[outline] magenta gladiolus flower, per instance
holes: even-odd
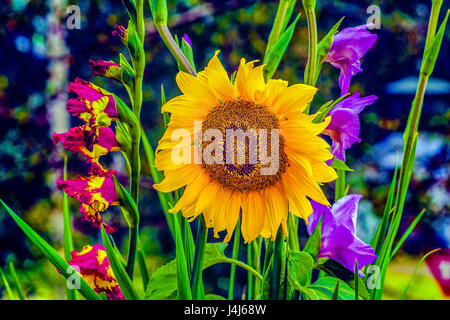
[[[110,233],[115,231],[115,228],[110,226],[103,222],[102,218],[100,213],[104,211],[113,205],[119,205],[118,199],[115,190],[115,185],[112,177],[118,172],[115,171],[106,171],[101,173],[101,175],[93,175],[85,177],[79,175],[73,180],[69,179],[67,180],[57,179],[57,185],[58,189],[63,189],[69,196],[79,200],[79,210],[82,214],[85,221],[89,221],[95,226],[99,228],[103,225],[106,232]]]
[[[341,95],[348,93],[350,84],[351,77],[362,70],[360,66],[360,60],[364,55],[373,45],[376,41],[378,35],[370,33],[366,30],[369,24],[355,27],[346,28],[335,35],[329,53],[324,61],[328,62],[335,67],[340,69],[341,71],[339,78],[339,86],[341,90]]]
[[[96,163],[100,157],[112,151],[118,151],[119,149],[118,143],[113,130],[109,127],[101,127],[97,129],[87,130],[82,126],[70,128],[68,132],[59,134],[55,132],[52,136],[54,144],[62,142],[64,148],[74,153],[80,153],[84,155],[90,163]]]
[[[361,98],[359,93],[355,93],[337,104],[329,111],[328,115],[331,116],[331,120],[324,133],[328,135],[333,139],[331,151],[334,156],[340,160],[345,161],[345,151],[349,148],[356,142],[361,142],[359,136],[360,130],[359,113],[367,106],[372,104],[378,97],[372,95]],[[333,160],[329,160],[330,164]]]
[[[104,292],[109,300],[124,300],[123,295],[110,265],[105,249],[103,245],[96,244],[92,246],[90,245],[85,246],[81,252],[75,251],[75,250],[71,252],[72,258],[68,263],[79,271],[82,277],[96,293]]]
[[[102,76],[108,78],[113,79],[120,82],[121,80],[121,66],[111,61],[97,60],[99,61],[89,60],[89,65],[94,74],[94,76]]]
[[[372,248],[357,237],[356,232],[356,227],[358,203],[362,197],[361,195],[353,194],[344,197],[335,202],[331,208],[329,206],[323,205],[312,200],[313,213],[309,217],[309,222],[307,226],[308,233],[312,234],[322,215],[321,248],[318,257],[327,257],[341,263],[344,267],[353,272],[355,267],[355,259],[357,260],[359,269],[373,262],[376,258],[375,252]],[[364,275],[360,270],[359,272],[360,277]]]
[[[102,119],[103,121],[109,119],[103,126],[109,126],[111,120],[118,120],[118,115],[116,107],[116,102],[113,96],[105,90],[87,81],[77,78],[75,81],[70,83],[68,89],[69,93],[73,93],[79,96],[76,99],[70,98],[66,106],[67,111],[72,115],[76,116],[86,121]]]

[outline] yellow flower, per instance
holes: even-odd
[[[183,94],[169,101],[163,106],[162,111],[172,113],[166,132],[159,142],[155,162],[157,169],[164,171],[165,179],[153,187],[162,192],[170,192],[185,186],[184,194],[176,204],[173,211],[180,212],[191,221],[202,213],[208,227],[214,228],[215,238],[222,231],[227,231],[224,241],[230,240],[240,214],[242,235],[247,243],[260,236],[274,239],[280,224],[287,237],[286,223],[288,211],[306,221],[312,210],[309,199],[325,204],[329,204],[318,184],[336,179],[336,171],[324,162],[332,158],[329,145],[318,135],[329,125],[329,117],[319,124],[313,124],[314,115],[302,114],[316,92],[316,88],[302,84],[289,85],[284,80],[269,80],[266,84],[263,77],[263,65],[254,67],[255,60],[247,63],[242,59],[234,81],[231,81],[219,60],[217,51],[205,69],[195,77],[183,72],[178,73],[176,81]],[[229,132],[237,134],[239,129],[247,134],[235,150],[234,136],[228,141]],[[188,132],[183,136],[189,140],[180,149],[179,132]],[[185,161],[174,161],[174,154],[179,155]],[[255,149],[251,142],[252,138],[259,139]],[[208,132],[215,132],[214,138],[209,140]],[[264,150],[261,145],[262,141],[269,141]],[[213,161],[205,159],[205,154],[209,154]],[[201,129],[197,126],[201,120]],[[257,154],[252,159],[252,152]]]

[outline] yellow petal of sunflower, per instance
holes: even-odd
[[[237,89],[233,85],[230,80],[226,71],[218,58],[219,51],[217,51],[213,57],[209,62],[206,68],[204,74],[213,91],[215,92],[218,99],[227,100],[233,100],[237,98],[238,94]]]
[[[280,117],[294,110],[300,113],[304,111],[308,103],[311,102],[314,96],[318,89],[314,87],[308,85],[302,84],[295,84],[285,89],[274,101],[270,107],[271,112],[272,111]]]

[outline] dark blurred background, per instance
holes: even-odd
[[[128,54],[122,44],[111,34],[114,24],[127,25],[127,16],[120,1],[13,0],[1,2],[0,11],[0,197],[58,249],[62,248],[61,194],[56,189],[55,182],[62,174],[62,153],[51,143],[52,132],[65,132],[74,122],[65,111],[68,83],[77,77],[91,81],[119,95],[127,102],[126,92],[115,82],[93,76],[88,64],[89,59],[118,60],[119,53]],[[341,17],[346,16],[340,28],[365,24],[370,15],[366,11],[370,4],[381,8],[381,28],[373,31],[378,35],[377,42],[361,61],[364,72],[353,77],[350,91],[376,95],[380,98],[361,113],[361,142],[347,151],[348,165],[355,170],[347,175],[351,193],[362,193],[364,198],[360,205],[358,234],[364,241],[369,242],[382,213],[396,161],[401,161],[402,135],[415,91],[425,39],[431,1],[323,1],[317,1],[317,17],[320,39]],[[450,248],[449,143],[450,60],[449,35],[447,31],[424,102],[415,167],[400,232],[404,231],[415,216],[424,208],[428,211],[393,264],[390,277],[399,281],[387,281],[386,297],[395,297],[397,291],[404,287],[420,256],[434,248]],[[187,33],[192,41],[196,69],[202,69],[217,49],[221,50],[220,59],[230,73],[236,69],[241,58],[263,60],[265,46],[276,11],[278,1],[213,1],[182,0],[168,1],[171,31],[180,37]],[[33,298],[64,298],[64,288],[60,279],[7,215],[0,213],[0,267],[13,260],[25,280],[28,293]],[[142,111],[142,122],[154,147],[162,134],[160,107],[160,86],[164,86],[166,97],[171,98],[180,93],[174,80],[178,67],[152,25],[149,7],[146,2],[146,54],[147,66],[144,81],[144,105]],[[142,232],[152,271],[174,257],[174,249],[148,170],[144,164],[141,200]],[[307,56],[307,36],[306,17],[302,14],[293,38],[274,78],[283,78],[291,84],[302,82]],[[318,81],[319,95],[314,99],[313,108],[339,96],[338,82],[339,70],[327,64],[323,68]],[[408,298],[444,298],[437,282],[432,278],[430,270],[424,266],[419,271]],[[82,221],[75,201],[71,203],[76,250],[89,243],[101,243],[99,232]],[[229,265],[220,265],[206,270],[206,287],[224,297],[227,293]],[[111,209],[107,219],[119,229],[115,236],[117,242],[123,247],[127,231],[119,212]],[[78,5],[81,13],[81,29],[66,28],[66,10],[69,5]],[[70,155],[69,166],[70,172],[82,172],[87,169],[79,157]],[[118,170],[124,166],[121,154],[106,156],[103,161]],[[236,299],[243,290],[246,274],[238,269]],[[444,1],[440,22],[448,8],[448,2]],[[301,2],[296,5],[295,13],[303,13]],[[331,185],[328,190],[330,200],[333,190]],[[246,262],[245,251],[239,257]],[[37,281],[45,276],[49,281]]]

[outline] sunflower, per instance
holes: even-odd
[[[280,224],[287,237],[287,217],[288,211],[306,221],[312,210],[309,198],[326,205],[330,205],[318,184],[336,180],[336,171],[325,163],[332,158],[329,145],[319,136],[329,124],[329,116],[321,123],[313,123],[314,115],[305,115],[303,111],[316,93],[316,88],[302,84],[290,85],[284,80],[270,80],[266,83],[263,76],[263,65],[255,66],[256,61],[246,62],[243,58],[232,82],[219,60],[217,51],[204,70],[195,77],[182,71],[177,74],[176,81],[183,94],[168,101],[162,108],[162,112],[169,112],[171,116],[166,132],[157,145],[155,162],[157,169],[164,172],[165,180],[153,186],[158,191],[169,192],[185,187],[183,195],[173,208],[173,212],[180,212],[191,221],[203,213],[207,226],[213,228],[215,238],[222,231],[227,231],[224,241],[229,241],[240,216],[241,229],[245,242],[250,242],[260,235],[274,239]],[[207,139],[208,129],[227,136],[230,130],[241,130],[248,133],[241,145],[231,151],[230,159],[241,157],[241,161],[198,161],[200,156],[213,149],[210,156],[223,159],[228,146],[226,138]],[[253,149],[250,142],[251,135],[261,137],[264,132],[267,140],[266,151],[271,149],[270,156],[276,155],[276,170],[270,174],[264,173],[272,164],[262,161],[263,157],[252,157],[252,152],[260,156],[263,151],[260,144]],[[179,148],[180,142],[173,138],[181,130],[188,132],[189,150]],[[186,161],[174,161],[174,153],[181,152]],[[195,125],[201,122],[201,130]],[[199,144],[199,137],[203,138]],[[216,148],[211,148],[214,143]]]

